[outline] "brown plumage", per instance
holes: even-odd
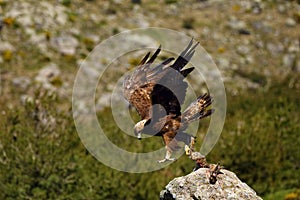
[[[182,141],[186,144],[189,144],[192,137],[184,132],[189,123],[210,115],[214,110],[206,108],[211,105],[212,99],[210,95],[205,94],[196,99],[182,114],[181,111],[181,106],[183,103],[185,98],[188,85],[184,80],[185,77],[195,69],[193,67],[185,69],[183,69],[192,57],[198,44],[199,43],[194,44],[192,39],[186,48],[176,60],[173,58],[169,58],[154,67],[151,66],[157,57],[161,50],[160,46],[150,58],[150,52],[146,54],[146,55],[132,74],[126,77],[123,84],[123,89],[124,97],[128,100],[130,104],[134,106],[141,117],[141,121],[136,124],[134,128],[134,132],[140,140],[142,133],[158,136],[162,136],[166,146],[167,152],[165,159],[159,161],[174,160],[171,157],[171,153],[178,148],[178,141]],[[170,63],[174,60],[173,64]]]

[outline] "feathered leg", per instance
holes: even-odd
[[[175,136],[170,137],[172,136],[165,134],[163,136],[164,143],[165,141],[166,154],[164,159],[157,161],[160,163],[162,163],[168,161],[173,161],[177,159],[175,158],[171,158],[172,153],[174,149],[178,148],[177,142],[175,138],[173,137]]]
[[[176,135],[175,139],[178,141],[184,142],[185,144],[185,151],[186,155],[190,155],[191,154],[189,153],[194,151],[194,146],[196,141],[196,137],[190,135],[184,132],[180,132]]]
[[[177,159],[175,158],[171,158],[172,152],[172,150],[166,146],[166,154],[164,159],[158,161],[158,163],[163,163],[167,161],[173,161]]]

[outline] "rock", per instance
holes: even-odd
[[[259,200],[263,199],[256,195],[256,192],[245,183],[242,182],[234,173],[224,169],[221,169],[222,174],[217,175],[217,182],[214,184],[210,184],[207,176],[208,168],[201,168],[185,176],[176,178],[171,181],[160,194],[160,200],[170,200],[174,199],[181,200],[193,200],[197,199],[206,200],[216,199],[233,200],[242,200],[240,199],[248,200]]]
[[[244,56],[246,55],[250,52],[250,48],[246,45],[239,45],[237,48],[237,53]]]
[[[0,52],[9,51],[14,52],[15,51],[15,47],[13,45],[6,41],[1,41],[0,39]]]
[[[276,45],[276,44],[270,42],[266,44],[266,47],[269,53],[271,53],[273,56],[278,55],[278,54],[283,52],[284,50],[284,46],[280,43]]]
[[[279,4],[277,8],[279,13],[283,13],[282,14],[286,12],[287,8],[286,8],[285,4]]]
[[[287,18],[285,22],[286,26],[291,27],[292,27],[296,26],[297,22],[292,18]]]
[[[263,9],[261,3],[262,2],[257,0],[253,2],[252,7],[252,13],[255,14],[260,14],[261,13]]]
[[[127,22],[130,24],[132,24],[140,28],[145,28],[149,27],[149,23],[146,19],[146,18],[143,14],[139,13],[137,13],[132,17],[127,19]]]
[[[234,17],[232,17],[229,22],[228,25],[231,29],[236,30],[238,31],[243,29],[247,29],[246,23],[243,21],[239,20]]]
[[[289,69],[293,68],[293,67],[295,63],[296,55],[294,54],[285,54],[282,59],[283,68],[284,67],[289,68]]]
[[[216,63],[218,67],[220,67],[222,69],[229,69],[230,68],[230,64],[231,64],[229,60],[228,59],[224,57],[221,57],[217,59],[217,63]]]
[[[288,48],[288,52],[291,53],[296,53],[300,52],[300,41],[298,40],[296,40],[292,42],[291,43]]]
[[[31,83],[31,81],[28,77],[22,76],[20,77],[15,78],[12,80],[12,84],[16,87],[19,88],[24,91],[25,90],[26,90]]]
[[[101,94],[101,96],[98,100],[96,104],[96,111],[102,111],[105,107],[109,107],[111,103],[111,93],[103,93],[105,94]]]
[[[255,30],[260,31],[262,31],[264,33],[272,33],[273,31],[273,29],[268,23],[260,21],[254,21],[253,23],[252,21],[252,26]]]
[[[57,87],[54,87],[61,84],[61,80],[60,75],[61,73],[57,65],[53,63],[50,63],[41,69],[38,74],[35,78],[35,81],[41,84],[44,89],[54,89]]]
[[[91,34],[87,34],[86,36],[86,40],[88,40],[94,43],[95,44],[97,44],[100,40],[100,39],[99,35]]]
[[[33,31],[30,35],[29,33],[30,37],[29,41],[33,44],[35,45],[40,49],[41,53],[42,53],[47,56],[49,55],[48,45],[47,44],[47,40],[45,36],[45,34],[37,34],[34,32]],[[29,30],[31,29],[26,29]]]
[[[22,105],[26,105],[28,103],[33,103],[34,101],[32,97],[28,95],[21,95],[20,100]]]
[[[76,51],[76,49],[79,44],[78,40],[74,37],[70,35],[61,35],[63,36],[56,37],[51,39],[51,43],[52,47],[56,49],[59,52],[64,55],[71,55],[71,56],[75,55]]]
[[[201,35],[206,36],[210,36],[211,31],[209,27],[205,26],[202,31],[201,34]]]
[[[42,1],[33,5],[29,2],[24,1],[16,2],[16,1],[10,5],[9,11],[6,13],[5,17],[10,17],[16,19],[17,23],[21,25],[21,27],[26,28],[35,26],[43,30],[53,29],[66,24],[67,20],[67,16],[66,11],[64,7],[58,4],[52,4],[48,2]]]

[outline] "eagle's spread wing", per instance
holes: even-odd
[[[157,66],[157,70],[150,69],[150,66],[154,61],[161,50],[160,46],[153,55],[149,59],[150,53],[149,51],[144,58],[143,58],[138,66],[132,74],[126,77],[123,83],[123,92],[124,96],[129,102],[129,103],[135,107],[142,119],[149,119],[152,113],[151,109],[152,105],[151,96],[152,90],[160,75],[154,77],[154,73],[158,73],[159,69],[166,65],[170,63],[174,59],[168,59]]]
[[[149,59],[150,53],[147,53],[138,66],[135,71],[124,80],[123,89],[124,97],[135,107],[142,119],[147,119],[151,118],[153,113],[152,109],[152,105],[159,104],[167,111],[163,114],[171,114],[180,115],[180,106],[183,102],[186,94],[187,83],[182,80],[195,68],[182,69],[193,56],[196,47],[198,43],[193,46],[192,47],[193,41],[192,39],[187,47],[180,55],[173,64],[169,65],[175,58],[169,58],[154,67],[150,67],[161,51],[161,47],[158,48],[153,55]],[[157,111],[158,113],[162,113],[162,111]]]
[[[160,104],[166,111],[158,111],[157,115],[161,115],[161,114],[166,112],[167,115],[172,114],[177,116],[181,114],[181,106],[183,103],[186,95],[186,91],[188,84],[184,80],[185,77],[195,69],[192,67],[187,69],[183,69],[189,61],[193,55],[198,44],[198,43],[193,46],[192,47],[193,41],[192,39],[189,44],[186,48],[175,61],[173,64],[163,70],[164,71],[163,75],[155,85],[153,90],[151,94],[152,104]]]

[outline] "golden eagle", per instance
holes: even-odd
[[[189,105],[187,109],[181,114],[181,106],[183,103],[185,98],[188,85],[184,80],[185,77],[194,70],[194,67],[183,69],[190,60],[195,52],[195,50],[199,43],[193,44],[193,38],[186,48],[176,60],[172,57],[165,60],[159,64],[153,67],[151,67],[161,50],[161,45],[150,58],[150,52],[148,52],[134,71],[134,72],[125,78],[123,85],[123,91],[124,97],[128,100],[130,104],[134,106],[142,119],[134,127],[134,132],[138,139],[141,139],[141,133],[157,136],[162,136],[166,147],[167,152],[165,158],[158,162],[164,162],[168,160],[175,160],[171,157],[171,153],[179,147],[178,142],[181,141],[188,145],[190,144],[192,137],[184,132],[189,124],[194,121],[203,118],[212,114],[213,110],[206,108],[212,104],[212,97],[207,94],[202,95]]]

